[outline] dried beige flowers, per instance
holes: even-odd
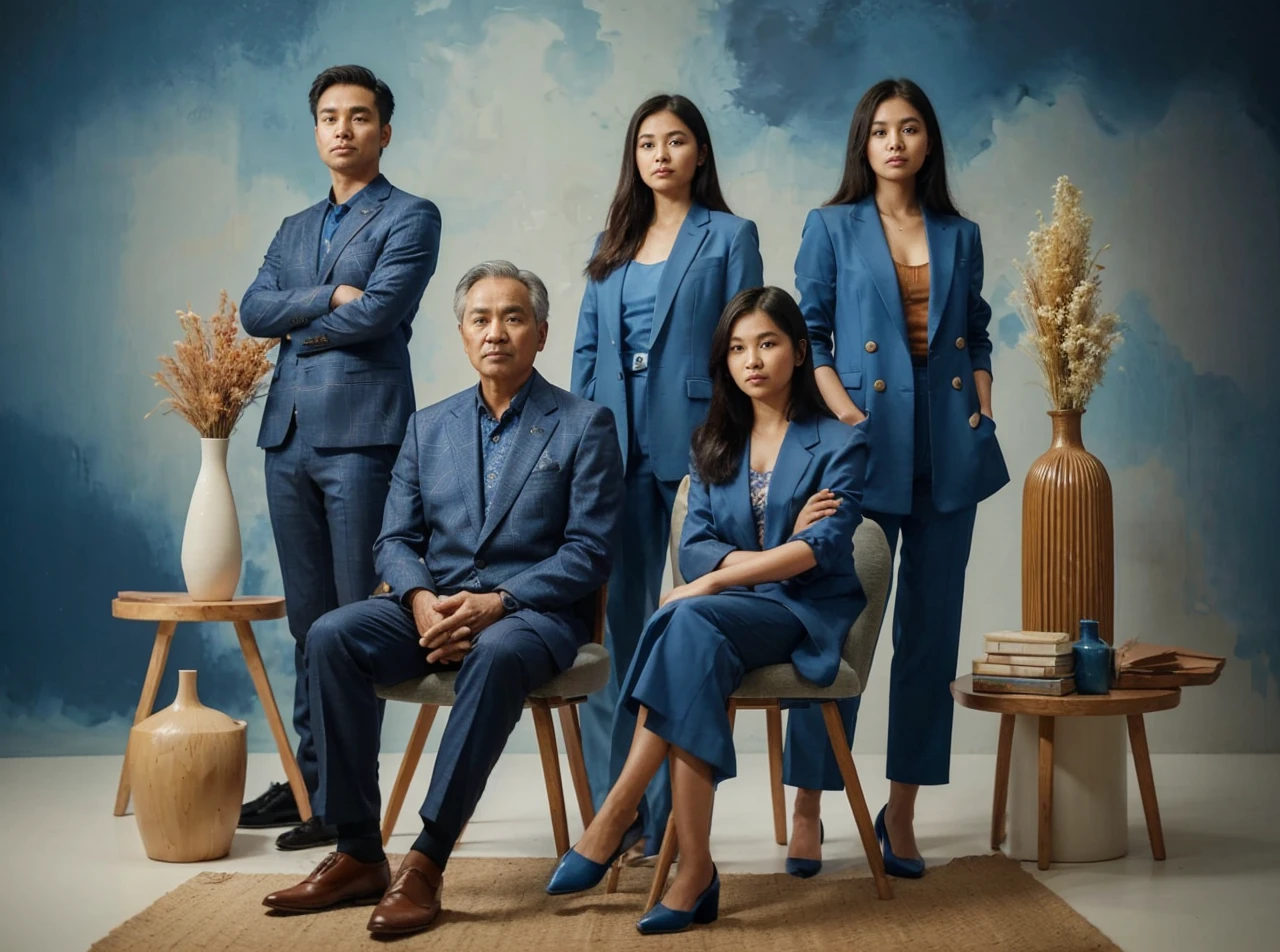
[[[1103,268],[1089,250],[1093,219],[1083,213],[1080,202],[1082,192],[1063,175],[1055,183],[1053,219],[1047,223],[1038,211],[1040,227],[1029,235],[1027,262],[1015,262],[1022,276],[1022,286],[1010,296],[1028,330],[1022,345],[1041,369],[1050,403],[1055,410],[1083,410],[1096,386],[1102,381],[1107,359],[1122,339],[1118,314],[1099,312],[1100,274]],[[1111,246],[1105,244],[1098,254]]]
[[[175,412],[186,420],[205,438],[229,439],[244,411],[259,395],[262,382],[273,367],[266,355],[279,343],[278,339],[260,339],[237,336],[240,328],[236,305],[229,301],[225,289],[220,295],[218,310],[206,324],[200,316],[189,309],[177,312],[185,337],[174,344],[175,356],[159,356],[162,369],[151,378],[170,395],[161,401],[166,413]]]

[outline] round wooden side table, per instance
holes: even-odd
[[[112,603],[112,615],[117,618],[159,622],[134,721],[135,725],[151,715],[178,622],[229,622],[234,626],[244,658],[275,740],[286,775],[303,821],[312,817],[308,793],[285,731],[250,622],[284,618],[286,613],[285,599],[278,596],[245,596],[218,602],[193,602],[186,593],[162,593],[122,591]],[[127,747],[114,809],[115,816],[124,816],[130,800],[129,753]]]
[[[1176,708],[1180,701],[1180,688],[1144,690],[1114,690],[1108,695],[1069,695],[1061,697],[1030,695],[976,693],[973,689],[971,676],[964,676],[951,683],[952,698],[963,708],[1001,714],[992,812],[991,849],[1000,849],[1005,837],[1005,816],[1015,719],[1018,714],[1038,717],[1039,738],[1038,757],[1038,818],[1037,863],[1039,869],[1049,869],[1052,846],[1052,826],[1055,717],[1126,716],[1131,747],[1153,856],[1158,860],[1165,860],[1165,848],[1143,718],[1144,714]]]

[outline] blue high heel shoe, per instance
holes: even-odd
[[[822,860],[817,860],[801,858],[792,858],[788,857],[785,862],[785,869],[788,874],[800,878],[810,878],[818,874],[822,867]],[[824,826],[820,820],[820,845],[825,842],[825,830]]]
[[[643,837],[643,825],[638,821],[624,833],[620,845],[605,863],[597,863],[586,858],[571,848],[559,861],[546,887],[546,892],[551,895],[564,895],[592,889],[599,884],[615,861]]]
[[[879,813],[875,821],[875,834],[882,848],[885,870],[887,874],[901,878],[922,878],[926,867],[923,858],[912,858],[908,859],[897,857],[892,851],[884,820],[886,806]]]
[[[720,882],[717,869],[713,866],[713,878],[709,885],[697,899],[692,910],[687,911],[673,910],[659,903],[637,922],[637,930],[644,935],[664,934],[682,931],[692,924],[710,924],[718,918],[718,907],[720,892]]]

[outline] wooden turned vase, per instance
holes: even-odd
[[[247,763],[246,724],[201,704],[197,695],[195,670],[181,670],[175,703],[132,727],[128,752],[136,821],[148,857],[165,862],[192,862],[217,859],[229,853],[243,798]]]
[[[1052,422],[1052,445],[1031,467],[1024,484],[1022,531],[1022,626],[1025,630],[1076,633],[1082,619],[1096,619],[1100,638],[1111,645],[1114,635],[1114,553],[1112,487],[1104,465],[1083,447],[1081,428],[1082,410],[1049,411]]]

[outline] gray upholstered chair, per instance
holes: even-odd
[[[791,664],[771,665],[748,673],[730,699],[728,711],[731,725],[738,709],[765,709],[776,842],[786,844],[786,821],[782,777],[782,741],[780,700],[798,699],[821,703],[828,734],[845,784],[845,789],[880,899],[891,899],[892,893],[845,731],[835,701],[860,696],[866,686],[883,617],[893,564],[882,528],[865,517],[853,536],[856,570],[868,603],[848,634],[836,680],[828,687],[819,687],[801,677]],[[667,826],[646,908],[651,908],[661,898],[678,846],[673,813]],[[678,561],[679,540],[687,510],[688,476],[680,487],[673,511],[671,535],[671,562],[675,585],[683,584]]]
[[[573,784],[584,828],[595,816],[583,755],[577,707],[588,695],[604,687],[610,674],[610,657],[603,645],[606,591],[603,587],[596,595],[592,642],[581,647],[572,666],[529,695],[526,705],[532,709],[546,786],[557,855],[563,855],[570,847],[558,750],[551,710],[558,710],[564,735]],[[420,704],[420,709],[409,739],[387,806],[382,825],[382,839],[385,846],[391,835],[438,709],[454,705],[456,672],[441,672],[389,686],[379,686],[376,693],[383,699]]]

